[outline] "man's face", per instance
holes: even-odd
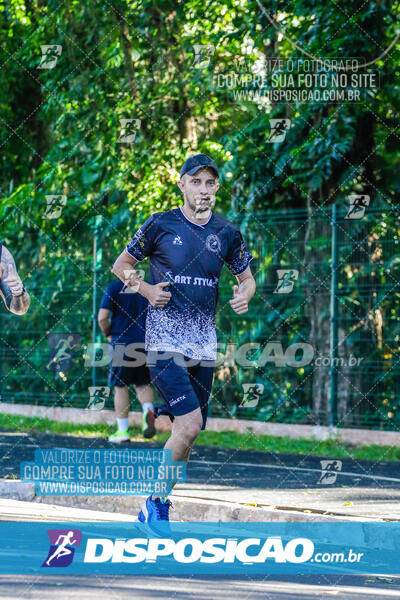
[[[216,198],[216,193],[219,188],[218,178],[212,169],[205,168],[198,171],[193,175],[185,174],[177,184],[183,193],[185,202],[193,212],[197,218],[207,218],[215,204]]]

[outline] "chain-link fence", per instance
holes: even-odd
[[[399,357],[400,314],[398,309],[400,249],[399,244],[398,209],[375,210],[356,200],[349,205],[309,210],[296,209],[229,216],[240,228],[255,259],[251,265],[258,285],[247,314],[235,315],[229,304],[235,279],[223,268],[216,321],[219,346],[219,364],[216,368],[210,412],[211,416],[291,423],[332,424],[349,427],[374,427],[397,430],[400,423],[400,380]],[[33,299],[29,313],[22,319],[0,312],[1,401],[51,406],[88,407],[90,385],[107,385],[107,367],[84,366],[88,343],[103,341],[93,329],[93,304],[97,306],[106,287],[113,277],[109,270],[116,257],[115,234],[105,229],[100,218],[96,227],[76,243],[71,254],[71,273],[58,284],[27,285]],[[51,371],[51,346],[57,344],[66,357],[63,370]],[[112,408],[111,395],[104,407]],[[121,234],[120,251],[126,242]],[[136,399],[131,407],[139,408]],[[97,262],[93,270],[93,253]]]

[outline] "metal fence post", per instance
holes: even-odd
[[[102,247],[100,241],[100,237],[99,233],[102,225],[102,215],[96,215],[94,225],[93,248],[93,293],[92,295],[93,299],[92,330],[92,340],[95,348],[97,348],[97,343],[102,341],[98,332],[97,315],[97,286],[98,274],[101,270],[102,266]],[[93,360],[92,365],[92,386],[97,386],[97,370]]]
[[[337,423],[337,387],[338,375],[337,371],[338,339],[338,309],[337,290],[338,249],[337,236],[337,208],[336,203],[332,203],[331,224],[332,228],[331,243],[331,280],[330,323],[330,407],[329,424],[335,426]]]

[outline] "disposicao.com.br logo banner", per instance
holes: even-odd
[[[56,572],[60,574],[148,574],[152,576],[166,574],[256,574],[279,573],[400,574],[399,552],[400,548],[400,523],[172,523],[152,534],[145,525],[137,522],[109,523],[80,522],[74,523],[0,522],[0,535],[2,542],[2,560],[0,564],[0,573],[31,574],[46,574]]]

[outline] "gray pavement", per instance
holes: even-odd
[[[321,483],[321,459],[337,459],[335,456],[322,457],[251,451],[245,451],[197,446],[193,450],[186,481],[175,486],[173,497],[176,520],[282,520],[335,519],[400,520],[400,473],[399,462],[378,462],[341,459],[342,467],[333,484]],[[134,515],[142,501],[140,497],[55,497],[39,498],[33,496],[33,486],[25,487],[12,481],[20,476],[20,462],[33,460],[35,448],[63,448],[158,447],[147,442],[115,446],[100,438],[83,438],[75,436],[47,434],[17,434],[11,431],[0,431],[0,497],[17,498],[57,504],[65,504]]]
[[[345,460],[334,484],[324,486],[318,483],[321,473],[319,458],[255,452],[242,452],[198,447],[193,454],[187,482],[177,486],[172,500],[178,505],[178,520],[260,520],[294,520],[324,520],[330,508],[331,517],[340,520],[372,517],[379,520],[399,517],[398,499],[400,488],[397,463],[374,463]],[[400,598],[400,576],[280,575],[231,577],[199,576],[194,573],[190,576],[122,576],[20,575],[0,576],[0,598],[11,600],[16,598],[36,600],[96,600],[100,598],[164,600],[225,600],[228,595],[245,600],[307,600],[334,597],[340,600],[369,600],[381,598]],[[96,506],[91,497],[85,509],[59,505],[65,498],[33,498],[31,503],[13,499],[12,485],[24,496],[27,484],[11,480],[10,475],[19,473],[19,463],[23,460],[32,460],[35,447],[110,447],[106,440],[89,440],[68,436],[30,436],[10,434],[0,436],[0,474],[4,477],[0,482],[0,521],[127,521],[136,519],[136,504],[143,500],[138,497],[127,498],[126,510],[120,510],[112,497]],[[4,498],[4,488],[8,486],[10,497]],[[69,501],[76,504],[77,497]]]
[[[102,597],[117,600],[147,599],[152,600],[226,600],[227,597],[245,600],[312,600],[333,597],[338,600],[371,600],[379,598],[400,598],[400,578],[390,577],[345,576],[279,576],[230,578],[200,577],[196,576],[184,577],[98,576],[89,577],[85,576],[23,576],[13,575],[12,577],[0,576],[0,598],[7,600],[23,599],[40,600],[52,600],[56,598],[64,600],[97,600]]]

